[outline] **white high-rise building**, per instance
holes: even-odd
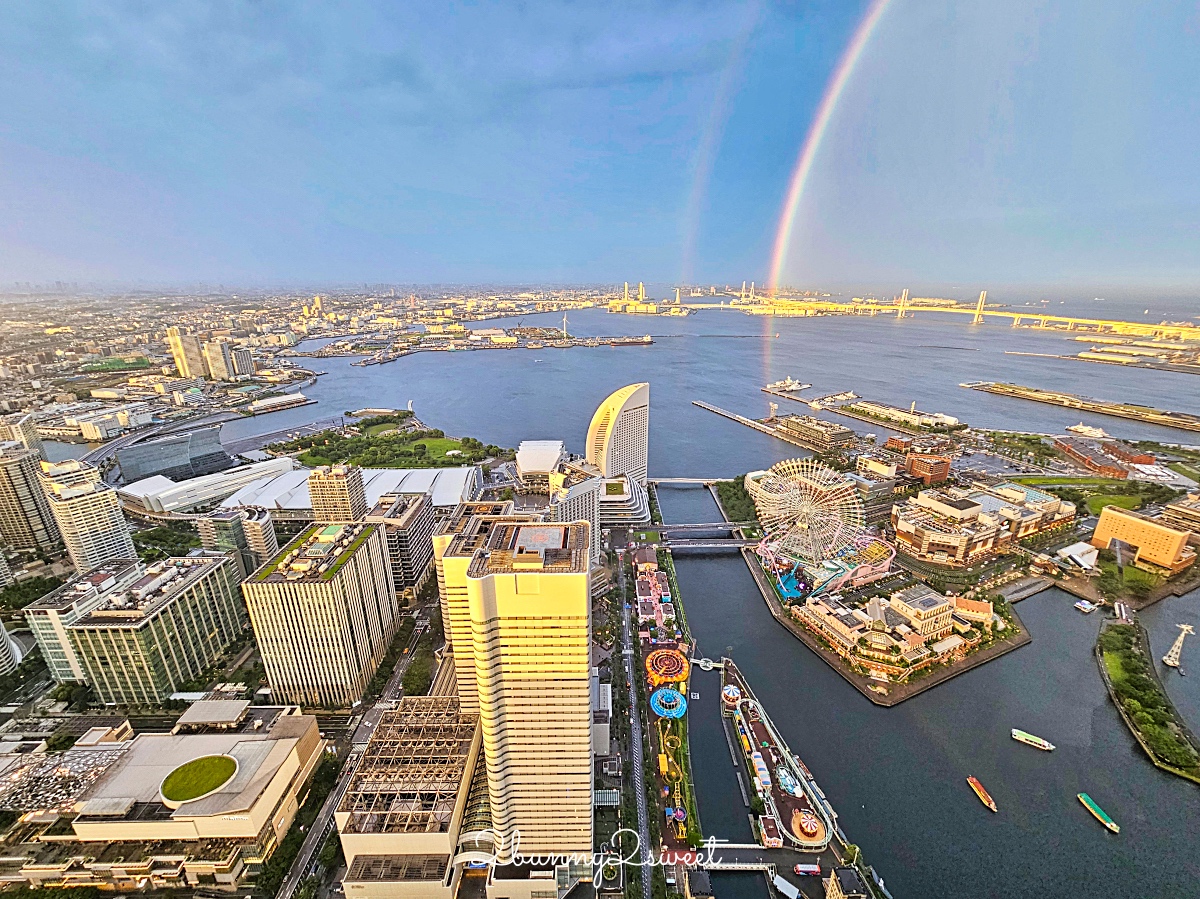
[[[42,462],[42,486],[66,548],[78,572],[82,574],[93,570],[112,560],[137,558],[137,554],[115,489],[101,480],[99,472],[93,465],[76,460],[69,460],[61,463]]]
[[[41,439],[36,430],[36,420],[32,414],[18,412],[0,417],[0,442],[7,441],[16,441],[26,448],[35,451],[40,458],[45,458]]]
[[[645,487],[648,475],[649,417],[649,383],[639,383],[626,386],[614,392],[601,403],[592,418],[588,430],[586,448],[586,461],[597,468],[602,476],[608,478],[626,475],[640,486]]]
[[[128,590],[144,574],[145,566],[135,559],[114,561],[88,573],[75,576],[65,584],[26,607],[25,612],[26,621],[37,642],[50,673],[58,683],[86,683],[87,675],[68,634],[69,626],[95,611],[108,597]]]
[[[387,650],[398,624],[398,606],[392,584],[384,527],[373,524],[317,524],[310,527],[242,583],[242,591],[275,701],[313,707],[347,708],[359,701]]]
[[[592,846],[592,708],[590,684],[590,528],[588,524],[508,523],[493,526],[484,545],[477,549],[466,570],[466,598],[471,622],[472,650],[493,831],[500,863],[510,859],[516,834],[522,854],[589,853]],[[466,649],[455,645],[456,654]]]
[[[317,468],[310,473],[307,483],[314,519],[319,522],[335,522],[358,521],[366,516],[368,509],[362,470],[358,466],[339,464]]]
[[[45,493],[40,483],[39,454],[15,441],[0,444],[0,542],[16,549],[48,549],[58,543],[60,534]]]
[[[600,507],[602,495],[605,491],[607,482],[584,467],[570,463],[561,463],[548,477],[549,506],[548,519],[557,522],[587,521],[589,525],[590,543],[589,556],[594,567],[600,563],[601,551]]]
[[[253,354],[251,348],[241,346],[232,348],[233,373],[238,376],[253,375],[256,370]]]
[[[234,379],[234,364],[231,345],[228,341],[214,341],[203,344],[206,367],[212,380],[226,381]]]
[[[235,557],[240,572],[239,580],[243,579],[277,554],[279,549],[270,514],[266,509],[250,507],[214,510],[197,519],[197,529],[203,546],[206,550],[226,553]]]

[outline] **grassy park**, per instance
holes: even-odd
[[[1111,624],[1102,629],[1097,645],[1114,701],[1120,706],[1124,717],[1145,749],[1160,766],[1194,780],[1200,780],[1200,752],[1192,743],[1186,730],[1177,719],[1177,714],[1155,677],[1151,676],[1152,660],[1147,657],[1138,629],[1141,625]]]
[[[448,437],[439,429],[405,430],[401,422],[391,420],[400,416],[381,416],[360,422],[360,433],[330,430],[272,445],[268,449],[277,454],[295,454],[302,464],[313,467],[341,463],[349,463],[368,468],[427,468],[452,467],[479,463],[488,458],[510,457],[511,451],[468,437],[456,438]]]

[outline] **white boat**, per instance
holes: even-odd
[[[1081,599],[1074,604],[1075,608],[1086,614],[1088,614],[1096,610],[1099,606],[1084,599]]]
[[[789,376],[784,379],[768,384],[766,389],[788,392],[803,390],[811,387],[812,385],[801,382]]]
[[[1088,437],[1098,439],[1107,438],[1110,436],[1101,428],[1089,426],[1081,422],[1081,423],[1066,428],[1067,431]]]

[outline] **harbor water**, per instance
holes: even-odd
[[[1200,896],[1200,788],[1152,767],[1123,725],[1106,694],[1091,653],[1100,620],[1072,609],[1073,597],[1052,589],[1019,606],[1033,643],[891,709],[876,708],[771,618],[740,555],[680,556],[677,565],[687,616],[705,656],[731,652],[775,721],[830,798],[848,836],[860,845],[896,897],[1106,896],[1143,899]],[[959,388],[959,382],[992,379],[1200,414],[1200,376],[1007,354],[1004,350],[1071,355],[1089,346],[1060,333],[967,324],[958,317],[773,319],[716,311],[676,319],[618,316],[591,310],[571,314],[570,331],[581,336],[652,333],[654,346],[422,353],[380,366],[353,367],[347,357],[308,360],[326,374],[304,392],[319,404],[227,423],[221,437],[228,441],[370,406],[404,408],[411,399],[421,420],[444,431],[514,448],[523,439],[562,439],[580,453],[593,408],[614,388],[642,379],[651,383],[651,477],[733,477],[803,451],[692,405],[698,399],[753,418],[768,413],[764,384],[790,376],[813,385],[802,397],[852,390],[866,398],[952,415],[976,427],[1058,433],[1081,420],[1118,436],[1197,444],[1197,435]],[[739,842],[750,836],[745,809],[716,713],[717,675],[700,673],[691,744],[704,831]],[[1143,613],[1157,658],[1165,652],[1182,622],[1200,625],[1200,592],[1161,603]],[[1196,659],[1194,676],[1163,675],[1172,698],[1193,728],[1200,731],[1200,642],[1185,647],[1185,660]],[[662,505],[668,521],[711,521],[716,513],[711,496],[700,489],[662,489]],[[767,891],[761,876],[719,875],[715,883],[719,899],[760,899]],[[1085,790],[1122,826],[1120,836],[1106,832],[1074,798]],[[1013,726],[1044,737],[1059,748],[1046,754],[1009,739]],[[1000,806],[994,815],[981,806],[965,782],[977,775]],[[822,413],[861,432],[887,429]],[[521,324],[557,325],[559,316],[524,316]],[[809,412],[807,407],[780,399],[781,411]]]

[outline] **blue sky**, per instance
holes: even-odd
[[[208,3],[26,3],[0,7],[0,280],[229,283],[732,281],[764,278],[789,174],[825,85],[866,6],[850,0],[772,3],[317,3],[233,0]],[[1004,4],[892,0],[832,121],[800,210],[784,280],[805,285],[1154,283],[1186,288],[1199,282],[1200,15],[1194,3],[1163,4],[1152,18],[1126,3],[1013,0]]]

